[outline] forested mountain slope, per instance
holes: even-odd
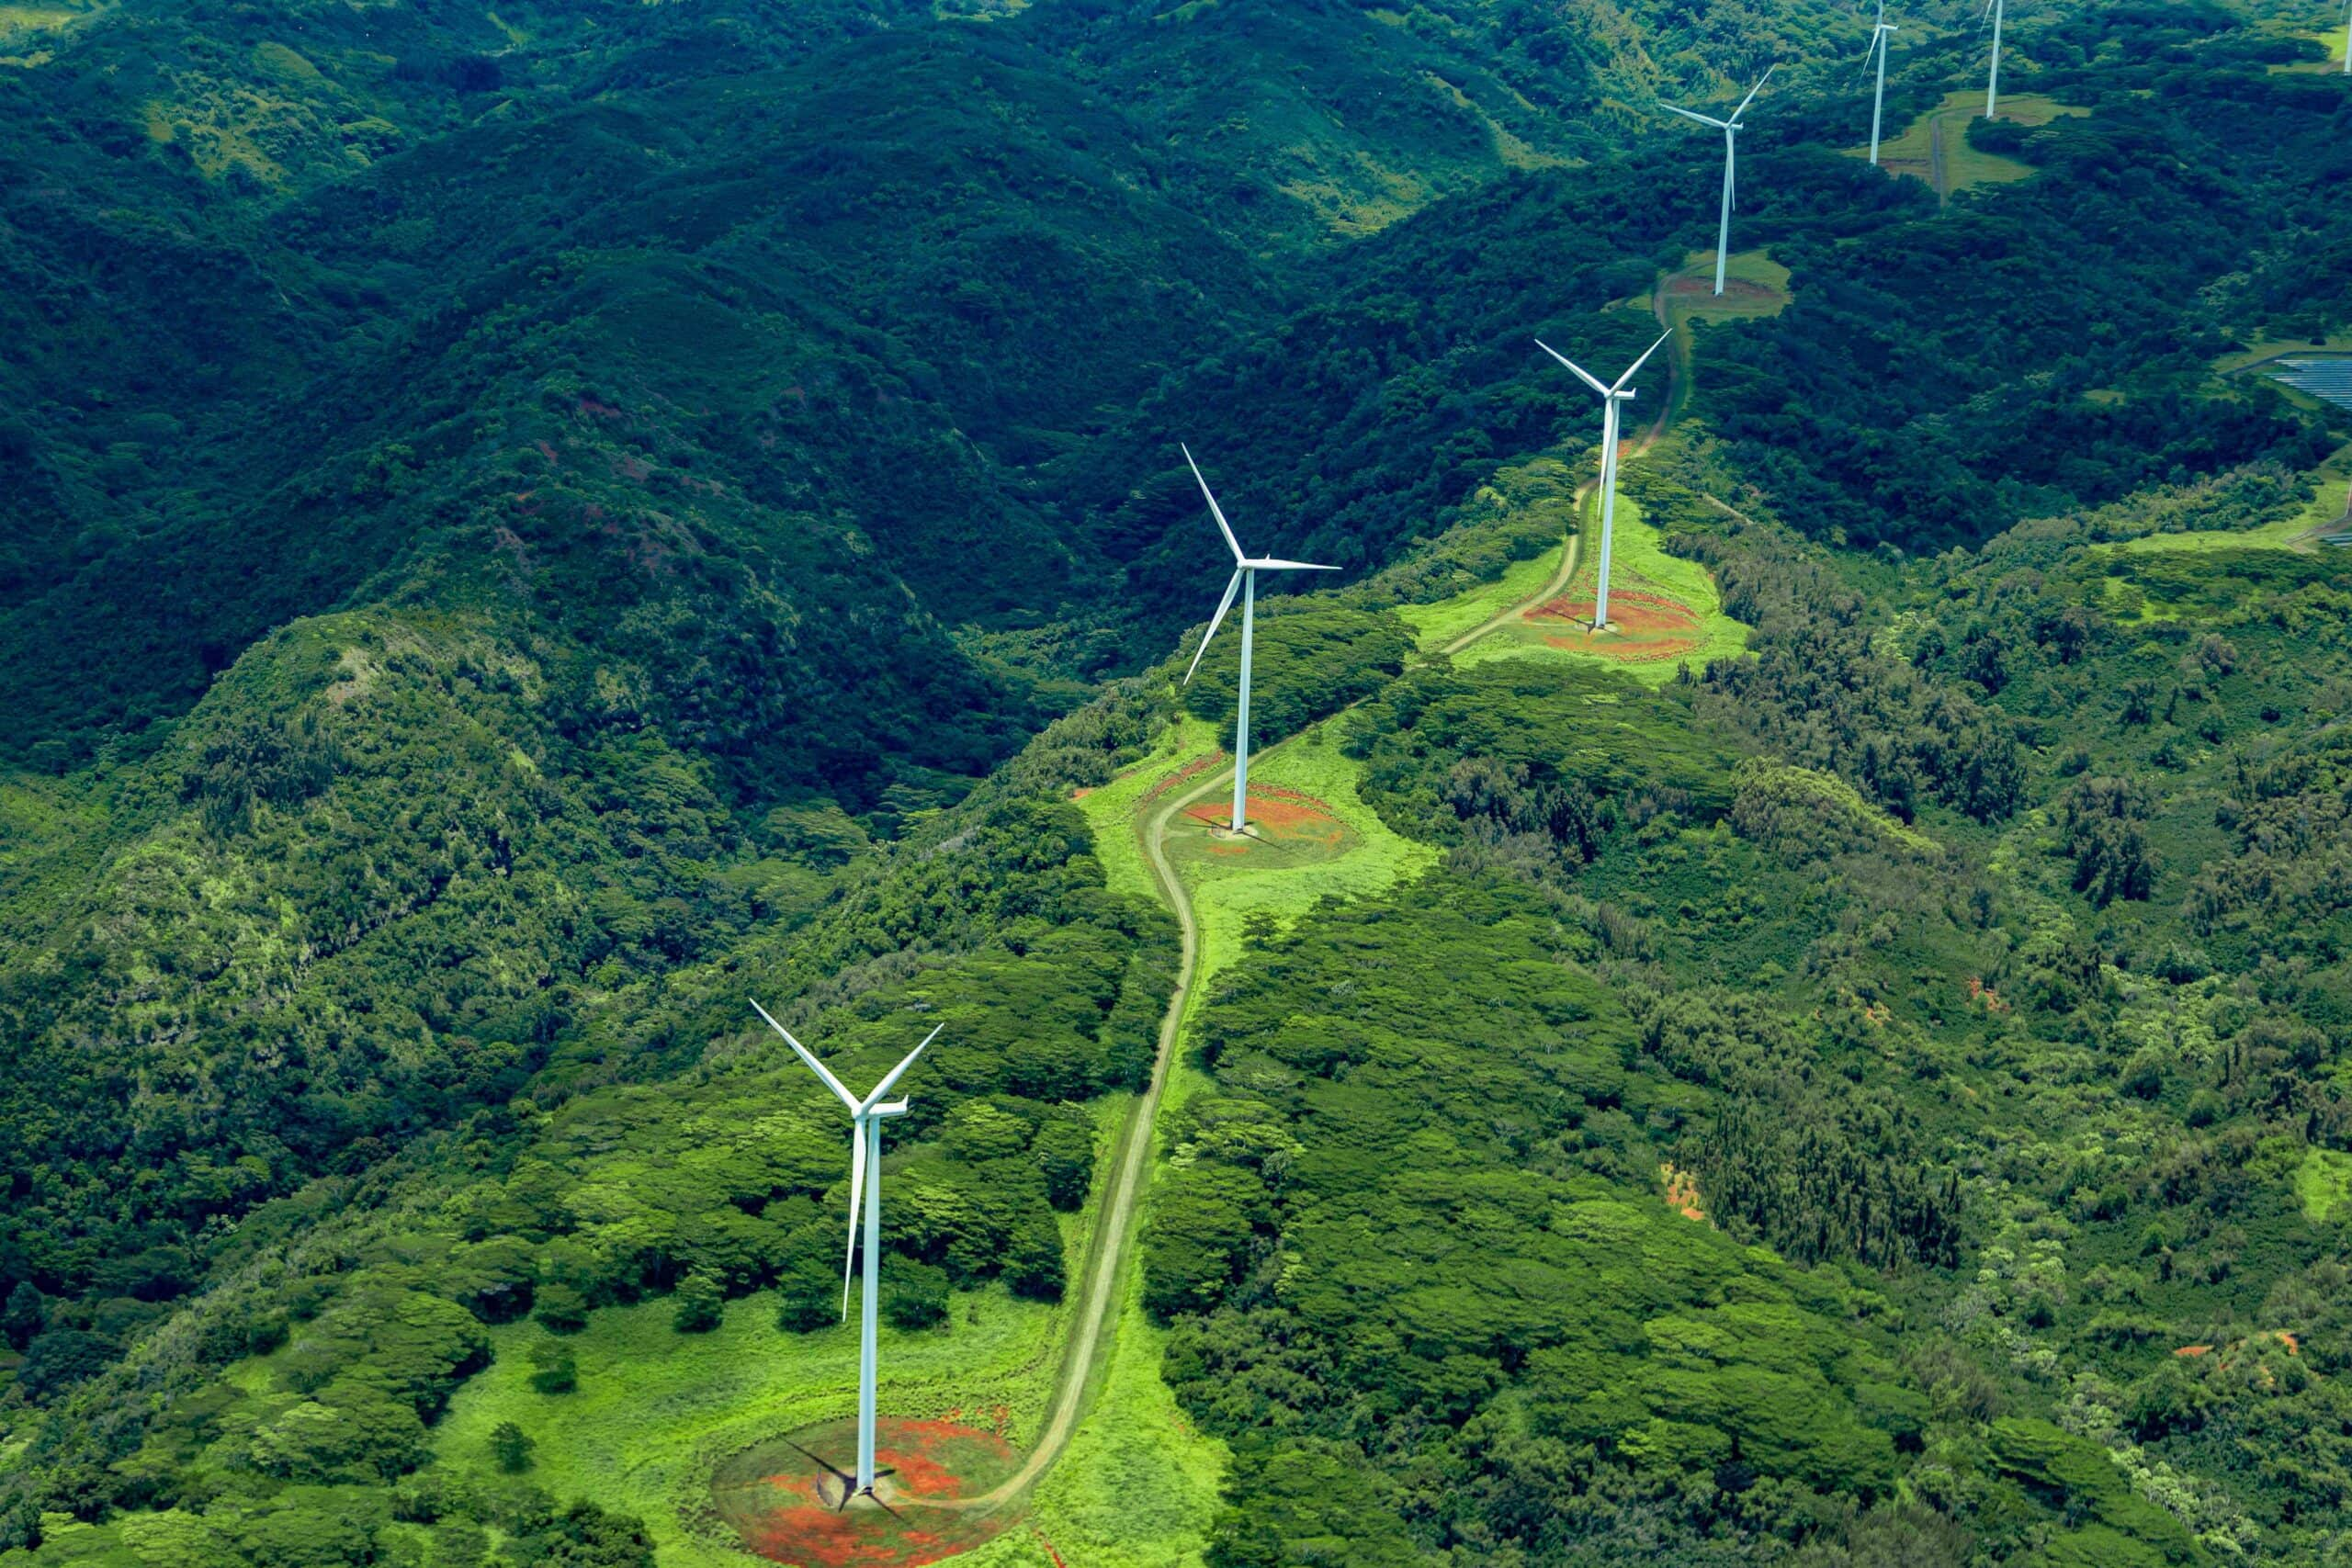
[[[2352,678],[2340,558],[2309,542],[2343,511],[2345,414],[2214,361],[2352,326],[2329,204],[2352,156],[2352,101],[2282,25],[2199,6],[2017,12],[2015,79],[2086,113],[1966,132],[2007,181],[1939,199],[1854,157],[1853,19],[1838,7],[886,6],[211,8],[126,4],[0,14],[0,456],[11,478],[1,554],[0,1562],[741,1562],[708,1503],[711,1470],[828,1398],[842,1151],[803,1074],[744,1025],[748,995],[862,1066],[899,1054],[913,1016],[948,1030],[891,1155],[894,1354],[965,1365],[899,1387],[910,1410],[1001,1401],[1008,1433],[1035,1434],[1129,1094],[1147,1083],[1182,944],[1107,785],[1206,786],[1235,671],[1229,641],[1173,689],[1225,569],[1171,442],[1193,443],[1252,547],[1340,563],[1341,587],[1261,604],[1259,720],[1384,869],[1242,915],[1213,903],[1109,1389],[1035,1500],[1050,1548],[1008,1535],[987,1561],[1969,1563],[2319,1561],[2343,1538],[2341,1235],[2352,1137],[2340,1081],[2335,731]],[[1629,364],[1668,318],[1683,325],[1641,409],[1682,416],[1628,476],[1620,529],[1702,565],[1738,658],[1630,674],[1563,642],[1448,659],[1423,628],[1504,591],[1577,520],[1591,400],[1526,342]],[[1671,281],[1713,238],[1715,142],[1642,120],[1653,91],[1714,100],[1790,55],[1745,144],[1736,241],[1788,269],[1784,299],[1744,320],[1690,310]],[[1898,56],[1890,110],[1924,113],[1975,56],[1955,13]],[[510,1416],[542,1445],[536,1475],[505,1474],[484,1445]]]

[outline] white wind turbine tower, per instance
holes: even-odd
[[[1241,633],[1238,694],[1235,749],[1236,763],[1230,830],[1238,835],[1246,829],[1246,796],[1250,736],[1250,699],[1254,624],[1254,580],[1258,570],[1334,570],[1338,568],[1276,558],[1246,557],[1189,449],[1180,445],[1220,530],[1236,560],[1236,569],[1184,679],[1188,684],[1238,591],[1243,595],[1244,610]]]
[[[1871,140],[1870,163],[1873,167],[1879,164],[1883,92],[1890,35],[1898,28],[1885,21],[1884,0],[1879,0],[1877,22],[1873,29],[1870,48],[1865,56],[1865,68],[1869,68],[1872,53],[1876,56],[1876,83],[1874,91],[1872,126]]]
[[[2346,52],[2344,73],[2352,76],[2352,0],[2346,0],[2345,10],[2346,19]]]
[[[1991,27],[1991,48],[1985,118],[1995,118],[1997,101],[1998,76],[2000,64],[2002,27],[2005,10],[2005,0],[1987,0],[1984,15],[1989,19]]]
[[[1724,130],[1725,156],[1717,261],[1713,294],[1724,294],[1731,214],[1736,202],[1736,135],[1741,128],[1740,118],[1777,65],[1769,68],[1728,119],[1718,119],[1661,102],[1657,107],[1682,117]]]
[[[1626,384],[1671,333],[1671,330],[1654,343],[1613,385],[1606,386],[1538,338],[1538,346],[1567,368],[1604,400],[1604,421],[1600,485],[1601,492],[1601,542],[1598,570],[1594,630],[1599,632],[1608,625],[1608,601],[1613,525],[1613,506],[1618,462],[1620,402],[1633,400],[1636,393]]]
[[[754,1000],[753,1008],[852,1113],[853,1145],[849,1240],[845,1258],[842,1315],[846,1321],[850,1274],[857,1253],[861,1206],[865,1231],[858,1404],[858,1449],[854,1476],[832,1470],[844,1484],[841,1508],[856,1496],[874,1497],[877,1350],[878,1262],[880,1245],[881,1125],[884,1120],[907,1113],[907,1101],[883,1102],[886,1096],[944,1026],[937,1027],[863,1100],[854,1096],[824,1065]]]

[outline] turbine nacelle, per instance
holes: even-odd
[[[1534,341],[1544,352],[1573,373],[1598,395],[1606,400],[1632,400],[1637,392],[1627,384],[1671,334],[1670,329],[1652,344],[1613,384],[1606,385],[1537,337]]]
[[[1183,681],[1188,684],[1245,581],[1245,577],[1261,570],[1282,571],[1331,571],[1339,568],[1273,558],[1250,558],[1242,551],[1226,516],[1187,446],[1179,445],[1237,565]]]
[[[846,1321],[850,1286],[856,1256],[856,1232],[860,1212],[865,1201],[865,1180],[869,1157],[879,1160],[878,1122],[906,1114],[910,1108],[908,1100],[886,1101],[885,1098],[943,1030],[944,1024],[936,1027],[863,1099],[854,1096],[824,1064],[754,999],[752,1007],[850,1111],[852,1123],[852,1156],[848,1239],[845,1247],[842,1315]],[[870,1255],[866,1262],[870,1272],[874,1263]]]
[[[1608,609],[1620,405],[1634,399],[1635,391],[1629,384],[1645,364],[1672,335],[1671,327],[1656,340],[1614,383],[1606,385],[1537,337],[1535,341],[1540,348],[1579,378],[1602,400],[1604,412],[1600,478],[1601,521],[1600,552],[1596,579],[1594,630],[1603,630],[1608,625]]]

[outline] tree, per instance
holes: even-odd
[[[588,1302],[579,1290],[566,1283],[555,1282],[540,1287],[537,1292],[536,1319],[551,1333],[566,1335],[581,1332],[587,1325]]]
[[[912,1261],[892,1258],[883,1273],[882,1314],[893,1325],[908,1331],[935,1327],[946,1320],[950,1285],[945,1269]]]
[[[777,1326],[784,1331],[804,1334],[817,1331],[840,1321],[840,1280],[827,1264],[804,1257],[787,1267],[778,1284]]]
[[[553,1339],[543,1339],[535,1343],[527,1355],[534,1371],[530,1376],[531,1387],[542,1395],[568,1393],[577,1388],[576,1361],[570,1347]]]
[[[500,1470],[507,1474],[520,1474],[532,1467],[535,1441],[516,1423],[506,1421],[499,1424],[491,1434],[492,1454]]]
[[[1003,1263],[1002,1278],[1016,1294],[1046,1301],[1059,1301],[1066,1287],[1066,1269],[1060,1228],[1049,1213],[1033,1213],[1014,1227]]]
[[[673,1326],[679,1333],[703,1333],[717,1328],[723,1320],[724,1295],[717,1282],[707,1274],[696,1273],[686,1276],[676,1291]]]
[[[1082,1206],[1091,1181],[1095,1158],[1093,1128],[1089,1122],[1072,1118],[1048,1122],[1039,1132],[1032,1145],[1031,1152],[1044,1174],[1048,1201],[1055,1209],[1069,1213]]]
[[[44,1326],[46,1301],[41,1292],[28,1280],[22,1280],[9,1292],[4,1308],[0,1308],[0,1333],[14,1348],[22,1351]]]

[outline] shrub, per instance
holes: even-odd
[[[575,1334],[584,1329],[587,1323],[588,1304],[584,1296],[573,1286],[558,1282],[543,1286],[537,1292],[536,1320],[548,1332],[562,1335]]]
[[[679,1333],[704,1333],[718,1327],[723,1319],[724,1296],[718,1283],[707,1275],[695,1273],[682,1281],[676,1292],[673,1325]]]
[[[534,1391],[543,1394],[553,1394],[571,1392],[577,1388],[576,1360],[571,1348],[552,1339],[543,1339],[534,1344],[527,1355],[533,1369],[529,1381]]]
[[[1002,1278],[1016,1294],[1046,1301],[1059,1301],[1066,1288],[1066,1269],[1060,1229],[1049,1214],[1040,1213],[1023,1221],[1014,1228],[1003,1264]]]
[[[535,1443],[514,1422],[501,1422],[493,1430],[491,1437],[491,1450],[498,1468],[507,1474],[519,1474],[530,1469]]]
[[[946,1321],[949,1293],[948,1277],[944,1269],[893,1258],[885,1268],[882,1280],[882,1314],[895,1326],[908,1331],[936,1327]]]

